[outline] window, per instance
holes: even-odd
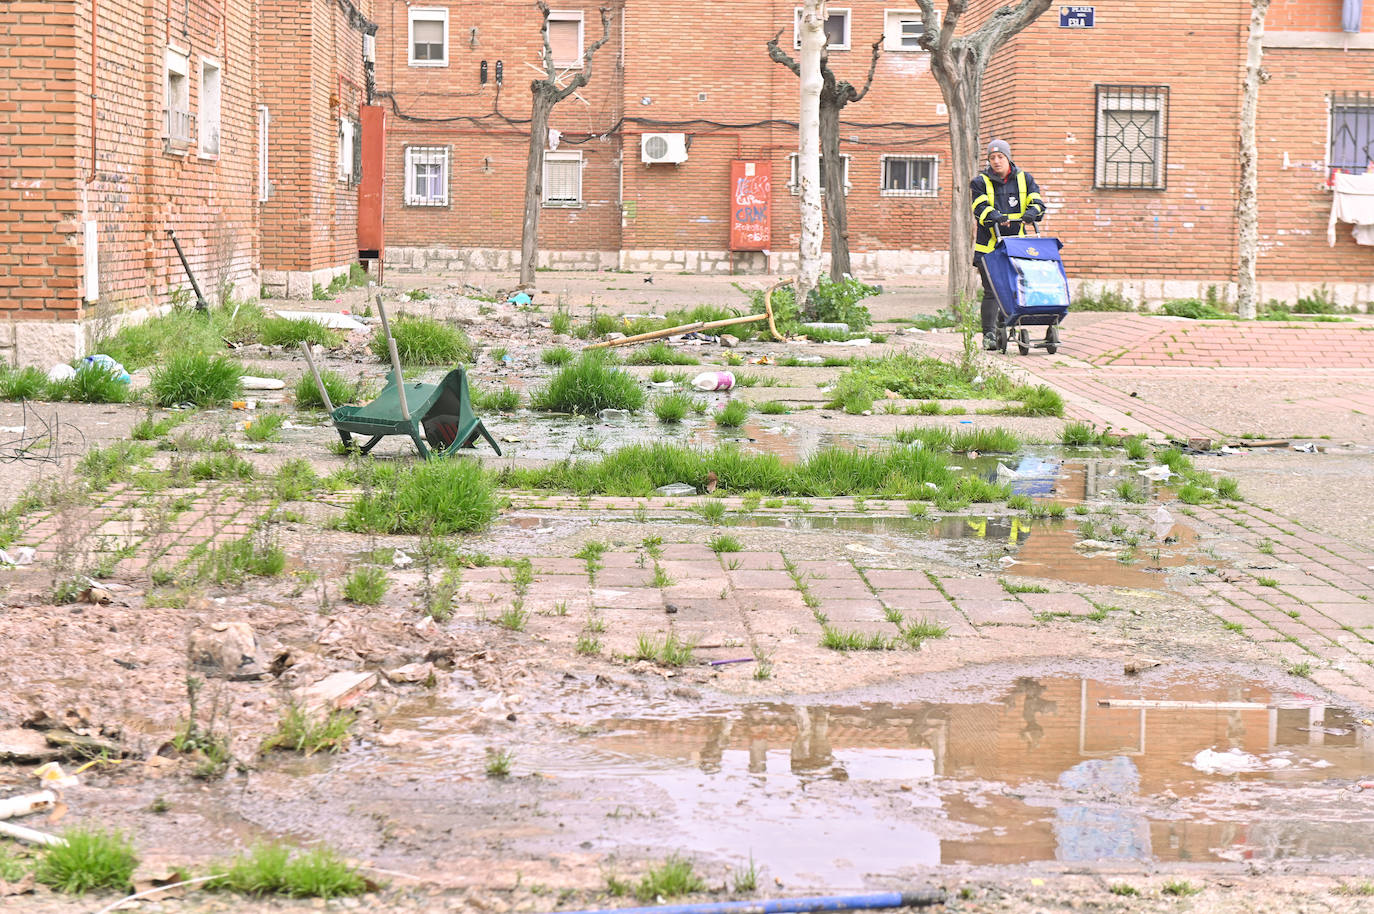
[[[411,8],[408,15],[409,27],[409,66],[447,66],[448,21],[448,10],[444,8]]]
[[[168,152],[185,152],[190,143],[190,125],[189,59],[187,53],[168,47],[165,59],[165,135]]]
[[[547,207],[578,207],[582,206],[581,179],[583,160],[581,151],[569,152],[558,152],[546,151],[544,157],[543,192],[543,205]]]
[[[268,153],[270,126],[270,113],[267,106],[258,106],[258,202],[266,202],[271,197],[271,186],[268,176]]]
[[[1167,153],[1168,86],[1096,85],[1095,186],[1101,188],[1164,189]]]
[[[582,64],[584,31],[583,11],[565,11],[551,10],[548,17],[548,40],[554,66],[580,68]]]
[[[1338,171],[1358,174],[1366,172],[1374,161],[1374,93],[1332,93],[1330,97],[1330,140],[1328,158],[1328,172]]]
[[[354,150],[357,142],[355,123],[347,118],[340,118],[338,122],[338,141],[337,180],[350,183],[353,173]]]
[[[824,29],[826,36],[826,47],[831,50],[848,50],[850,46],[850,10],[846,8],[828,8]],[[800,48],[801,25],[803,9],[796,6],[794,17],[794,48]]]
[[[788,184],[788,189],[791,194],[798,195],[800,191],[798,177],[798,153],[793,153],[789,155],[790,163],[790,174]],[[851,188],[850,177],[850,156],[842,153],[841,157],[843,169],[843,185],[846,195]],[[821,194],[825,193],[826,162],[822,156],[820,163]]]
[[[938,159],[934,156],[908,156],[886,155],[882,157],[882,178],[881,195],[886,196],[938,196],[937,169]]]
[[[203,157],[215,157],[219,155],[220,145],[221,101],[221,71],[218,63],[206,58],[201,59],[201,88],[198,131],[199,155]]]
[[[919,41],[925,30],[920,10],[887,10],[885,14],[884,41],[884,50],[895,51],[922,51]]]
[[[407,147],[405,151],[405,204],[413,206],[448,206],[448,201],[449,147]]]

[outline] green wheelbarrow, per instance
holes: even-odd
[[[437,384],[404,381],[394,340],[378,295],[378,306],[393,365],[385,387],[373,401],[363,406],[333,406],[315,364],[308,341],[301,345],[324,403],[345,448],[367,454],[387,435],[406,435],[412,440],[420,457],[425,460],[433,453],[444,457],[471,445],[480,437],[490,443],[497,455],[502,455],[499,446],[472,409],[466,374],[462,366],[455,367]],[[359,447],[354,441],[353,435],[365,436],[369,439]]]

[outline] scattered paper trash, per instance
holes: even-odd
[[[671,483],[659,487],[654,490],[655,494],[672,497],[690,496],[698,493],[694,486],[682,483]]]
[[[1165,481],[1174,473],[1168,465],[1157,465],[1139,471],[1140,475],[1153,481]]]
[[[36,555],[34,547],[23,546],[11,551],[0,549],[0,564],[7,565],[19,566],[32,564]]]
[[[52,366],[47,375],[49,381],[57,382],[74,379],[76,375],[76,370],[69,365],[64,363],[60,363]]]
[[[731,371],[715,371],[713,372],[704,372],[696,376],[692,382],[693,387],[702,391],[712,391],[731,390],[735,385],[735,377]]]
[[[366,324],[362,323],[355,318],[345,313],[280,310],[276,310],[275,315],[290,320],[306,320],[315,322],[327,328],[352,331],[368,329]]]
[[[868,555],[883,556],[891,555],[893,553],[886,551],[878,550],[859,543],[849,543],[845,545],[845,549],[851,552]]]
[[[1295,444],[1291,446],[1294,451],[1305,453],[1317,453],[1317,447],[1315,443],[1311,442],[1302,442],[1304,443]]]
[[[392,562],[393,566],[397,568],[405,568],[412,564],[414,560],[409,555],[399,548],[396,548],[393,553]]]
[[[254,399],[247,399],[245,400],[236,400],[231,402],[231,408],[238,410],[255,410],[257,407],[257,401]]]
[[[604,422],[628,420],[631,416],[631,412],[625,409],[611,408],[604,408],[598,414],[598,418]]]
[[[1174,518],[1170,513],[1163,505],[1159,505],[1153,513],[1152,518],[1154,526],[1155,539],[1164,539],[1168,534],[1174,525]]]
[[[57,762],[50,761],[43,764],[34,770],[33,774],[48,788],[64,788],[76,786],[79,782],[77,777],[65,773]]]
[[[823,345],[838,346],[849,346],[864,347],[872,344],[872,339],[864,337],[843,340],[826,340]]]
[[[241,382],[245,390],[279,390],[285,388],[285,381],[277,378],[265,378],[250,376],[241,376]]]

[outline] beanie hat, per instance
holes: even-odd
[[[1000,139],[993,139],[989,144],[987,148],[987,154],[990,155],[995,152],[1001,152],[1010,162],[1011,156],[1009,144],[1005,141]]]

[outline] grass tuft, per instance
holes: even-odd
[[[473,354],[472,342],[461,329],[429,318],[400,314],[390,321],[391,333],[396,342],[399,358],[403,364],[436,365],[451,365],[471,361]],[[370,349],[381,362],[388,362],[390,357],[384,334],[379,332],[372,339]]]
[[[381,602],[388,588],[389,582],[386,569],[375,565],[364,565],[354,570],[346,580],[343,591],[345,599],[353,603],[365,605],[377,605]]]
[[[233,891],[252,896],[279,895],[298,898],[311,897],[327,898],[361,894],[369,889],[367,880],[330,848],[318,847],[293,854],[287,846],[279,844],[263,844],[255,847],[247,854],[238,856],[227,865],[211,866],[225,871],[225,875],[205,884],[207,889]]]
[[[619,370],[603,354],[593,351],[583,353],[577,360],[562,367],[550,380],[546,386],[535,391],[531,397],[531,407],[536,410],[591,415],[609,408],[637,411],[644,405],[645,395],[635,378]]]
[[[682,421],[690,410],[692,403],[692,398],[682,393],[670,393],[659,397],[654,402],[653,409],[659,421],[668,424],[674,424]]]
[[[298,752],[308,756],[321,751],[336,753],[346,746],[350,738],[350,731],[356,717],[352,712],[337,710],[321,713],[311,712],[299,704],[288,705],[274,733],[267,737],[261,746],[263,753],[275,750]]]
[[[741,400],[731,400],[715,415],[715,423],[722,428],[738,428],[743,424],[749,413],[748,404]]]
[[[625,358],[626,364],[635,365],[699,365],[699,360],[695,357],[677,350],[660,340],[653,343],[646,347],[634,351]]]
[[[642,901],[648,902],[658,899],[667,899],[703,891],[706,887],[704,881],[695,873],[693,862],[675,855],[669,857],[659,866],[650,868],[635,889],[636,896]]]
[[[445,536],[483,531],[497,515],[499,507],[492,478],[474,461],[463,459],[433,460],[407,467],[379,466],[373,468],[372,486],[349,507],[342,521],[343,528],[354,532]]]
[[[220,406],[239,396],[242,390],[241,381],[243,366],[238,362],[222,355],[174,350],[165,363],[155,368],[152,374],[149,389],[153,402],[165,408],[187,402],[202,407]]]
[[[37,881],[61,892],[77,894],[94,889],[126,890],[138,861],[135,849],[130,839],[122,833],[93,828],[76,828],[62,835],[66,843],[49,847],[37,863],[34,872]]]
[[[714,553],[718,554],[723,553],[740,552],[743,547],[739,540],[732,536],[725,534],[715,536],[710,539],[708,544]]]

